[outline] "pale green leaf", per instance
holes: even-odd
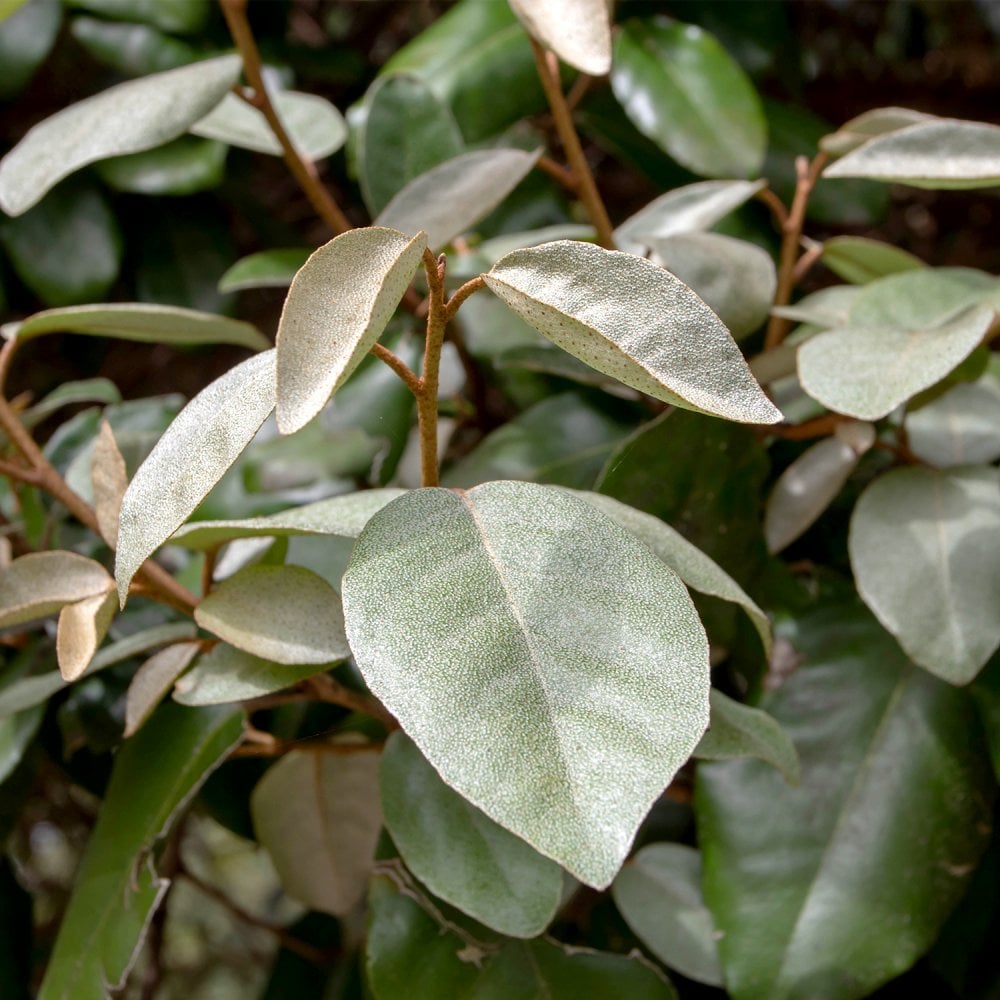
[[[111,585],[110,575],[99,563],[73,552],[59,550],[29,554],[14,560],[0,574],[0,628],[17,625],[58,612],[65,606],[87,598],[105,594]]]
[[[887,107],[867,111],[847,122],[835,132],[821,138],[819,145],[821,150],[833,156],[843,156],[875,137],[900,130],[914,124],[928,122],[937,120],[935,116],[909,109],[896,107]]]
[[[382,804],[386,827],[409,870],[434,894],[496,931],[515,937],[532,937],[542,933],[554,917],[562,899],[563,876],[560,867],[537,852],[448,787],[405,734],[397,732],[391,736],[383,754],[380,773]]]
[[[114,433],[109,422],[104,420],[94,445],[91,466],[91,475],[95,513],[102,536],[112,549],[116,548],[121,503],[128,481],[125,461],[115,439]]]
[[[293,91],[278,91],[270,95],[273,106],[286,131],[296,148],[310,161],[325,158],[343,146],[347,136],[347,126],[339,111],[328,101],[320,96]],[[208,113],[190,125],[188,130],[195,135],[266,154],[282,156],[282,148],[262,112],[234,94],[225,95]]]
[[[105,1000],[109,990],[122,987],[144,939],[152,915],[162,901],[170,883],[158,873],[153,851],[206,778],[228,755],[241,737],[242,713],[224,709],[185,709],[168,703],[116,753],[110,782],[76,878],[75,888],[59,930],[37,1000]]]
[[[773,314],[821,329],[847,326],[851,308],[862,292],[861,288],[844,285],[837,285],[814,292],[792,305],[775,307],[771,310]],[[795,340],[800,339],[793,334]]]
[[[687,586],[699,592],[737,604],[744,609],[760,636],[765,655],[769,655],[772,641],[770,623],[765,613],[719,565],[672,527],[656,516],[638,510],[609,496],[597,493],[581,491],[576,494],[601,510],[627,531],[641,541],[680,577]]]
[[[195,521],[180,528],[170,539],[170,543],[196,550],[209,549],[236,538],[280,537],[300,535],[333,535],[349,538],[356,538],[372,515],[390,501],[403,494],[405,490],[394,488],[383,488],[336,496],[265,516],[239,520]]]
[[[382,822],[378,789],[379,752],[362,744],[330,744],[284,755],[256,786],[250,800],[255,835],[269,853],[286,892],[313,909],[336,915],[347,915],[363,896],[374,860],[375,848]]]
[[[226,317],[179,307],[138,303],[109,303],[46,310],[35,314],[22,321],[3,325],[2,330],[3,337],[25,339],[53,332],[69,332],[136,341],[179,345],[232,344],[256,350],[266,350],[271,344],[252,324]]]
[[[660,239],[684,233],[708,230],[766,186],[766,181],[720,180],[699,182],[676,188],[658,197],[618,226],[614,233],[616,243],[620,250],[641,254],[653,239]]]
[[[751,757],[765,761],[778,770],[789,784],[795,785],[799,783],[800,769],[797,751],[786,732],[774,718],[762,710],[735,701],[713,688],[710,695],[710,726],[694,752],[694,756],[707,760],[721,760]]]
[[[501,258],[514,250],[564,239],[594,242],[597,237],[593,226],[571,223],[562,223],[525,231],[501,234],[485,240],[473,249],[462,247],[462,252],[449,254],[445,281],[451,286],[456,287],[488,270]]]
[[[107,405],[121,403],[121,394],[115,385],[107,379],[99,377],[92,379],[86,379],[66,382],[59,386],[37,403],[21,414],[22,422],[29,430],[64,406],[95,402]]]
[[[991,463],[1000,457],[1000,385],[993,379],[987,378],[972,384],[959,383],[931,402],[907,414],[906,425],[908,445],[917,458],[939,467]]]
[[[294,278],[282,311],[277,338],[277,422],[284,435],[302,428],[322,409],[333,392],[347,380],[378,340],[404,294],[420,262],[427,241],[423,233],[411,237],[390,229],[373,227],[352,230],[335,238],[313,253]]]
[[[350,653],[344,633],[342,609],[336,591],[318,575],[302,567],[257,565],[245,568],[227,579],[201,601],[195,611],[195,620],[199,625],[239,649],[281,664],[325,664],[346,658]]]
[[[64,606],[61,610],[58,621],[56,651],[60,673],[67,682],[74,681],[82,675],[92,660],[109,627],[115,612],[115,595],[109,583],[109,591]]]
[[[427,244],[433,251],[441,248],[490,213],[528,174],[538,159],[540,152],[531,153],[515,149],[492,149],[466,153],[448,160],[416,178],[395,195],[375,219],[375,224],[414,234],[423,231],[427,233]]]
[[[721,321],[684,283],[645,259],[584,243],[561,241],[507,254],[484,278],[490,289],[529,324],[565,350],[625,384],[674,405],[742,422],[775,423],[782,417],[751,376],[745,360]]]
[[[1000,643],[1000,470],[982,465],[943,472],[920,468],[895,469],[871,483],[858,501],[851,520],[849,550],[857,587],[862,598],[915,662],[952,684],[964,684],[973,679]]]
[[[975,188],[1000,185],[1000,126],[948,118],[918,123],[875,137],[847,154],[825,169],[824,177],[859,177],[932,189]]]
[[[167,646],[153,655],[136,671],[126,693],[124,738],[130,737],[144,724],[169,691],[178,677],[185,671],[201,648],[201,644],[197,642],[183,642]]]
[[[142,152],[100,161],[95,169],[103,181],[116,190],[137,194],[182,196],[217,187],[223,179],[228,147],[224,144],[187,135],[183,135],[164,146]]]
[[[220,292],[226,293],[250,289],[269,287],[289,287],[296,273],[305,263],[312,251],[305,248],[288,248],[263,251],[244,257],[228,268],[219,280],[218,287]]]
[[[39,201],[43,195],[63,178],[90,163],[113,156],[142,151],[163,144],[179,136],[220,101],[239,76],[241,61],[237,55],[225,55],[118,85],[64,109],[34,126],[0,163],[0,207],[10,215],[20,215]]]
[[[839,236],[827,240],[822,246],[822,262],[844,280],[854,284],[865,284],[887,275],[926,267],[918,257],[890,244],[868,238],[853,236]]]
[[[700,853],[691,847],[673,843],[653,843],[644,847],[622,869],[612,887],[615,904],[631,928],[657,958],[689,979],[712,986],[724,986],[718,958],[714,920],[704,901],[701,886],[702,863]]]
[[[282,690],[322,671],[322,667],[313,664],[293,665],[280,664],[254,656],[224,643],[219,643],[201,657],[176,683],[173,698],[180,703],[193,706],[219,704],[253,699]]]
[[[563,490],[524,483],[496,482],[458,493],[439,489],[419,490],[393,501],[371,519],[356,544],[342,585],[349,643],[366,681],[449,785],[496,821],[594,887],[608,885],[624,859],[639,823],[694,747],[707,725],[708,666],[705,634],[682,583],[647,548],[590,505]]]
[[[23,4],[25,0],[0,0],[0,85],[0,101],[9,100],[27,84],[49,53],[58,35],[62,19],[60,0],[33,0],[16,17],[12,16]]]
[[[130,581],[144,560],[188,518],[196,507],[240,455],[274,407],[274,350],[258,354],[230,370],[193,398],[171,424],[133,478],[122,500],[116,567],[120,600],[124,601]]]
[[[652,252],[650,259],[673,274],[691,288],[716,313],[735,338],[742,338],[759,328],[767,319],[775,292],[777,280],[774,262],[766,251],[752,243],[719,234],[694,232],[653,239],[650,244]]]
[[[527,31],[545,48],[555,53],[562,61],[579,70],[592,76],[606,75],[611,69],[611,35],[607,0],[510,0],[510,4]]]

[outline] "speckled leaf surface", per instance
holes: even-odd
[[[273,566],[259,565],[243,569],[227,579],[201,601],[194,613],[198,624],[237,648],[272,661],[285,664],[325,664],[345,658],[349,653],[344,630],[342,609],[336,591],[316,573],[299,566]]]
[[[270,95],[274,107],[287,133],[298,150],[309,160],[321,159],[341,148],[347,139],[347,125],[339,111],[327,100],[317,95],[293,91],[279,91]],[[189,131],[196,135],[225,142],[230,145],[276,156],[282,156],[282,148],[261,111],[232,93],[225,95],[213,109],[190,126]]]
[[[523,938],[541,935],[555,915],[562,897],[563,877],[560,867],[537,852],[448,787],[404,732],[392,733],[383,754],[380,772],[382,804],[386,827],[409,870],[437,896],[500,933]]]
[[[464,492],[425,488],[394,501],[374,516],[357,541],[342,587],[350,647],[366,681],[449,785],[500,824],[595,888],[609,884],[625,857],[639,823],[701,737],[707,722],[708,690],[707,640],[683,584],[649,550],[594,507],[562,490],[524,483],[495,482]],[[471,714],[479,721],[473,730],[466,723]]]
[[[507,254],[484,277],[489,288],[523,319],[550,340],[598,370],[656,398],[678,406],[742,422],[775,424],[782,416],[759,388],[727,329],[697,295],[673,275],[636,256],[574,241],[560,241]]]
[[[59,668],[64,680],[73,681],[82,675],[92,660],[110,625],[116,609],[115,595],[110,585],[108,591],[65,606],[61,609],[58,620],[56,650]]]
[[[336,915],[346,915],[363,896],[374,858],[376,843],[382,823],[378,789],[379,751],[362,746],[343,745],[288,753],[267,771],[252,793],[251,806],[255,835],[270,855],[286,892],[311,908]]]
[[[122,500],[117,550],[116,573],[120,599],[124,601],[130,581],[144,560],[184,522],[244,450],[274,407],[275,354],[273,350],[256,355],[233,368],[199,393],[180,412],[137,471]]]
[[[989,840],[995,783],[971,697],[915,668],[858,602],[833,600],[790,624],[783,635],[804,663],[763,705],[793,738],[803,767],[800,785],[792,788],[773,767],[756,759],[699,764],[695,800],[704,868],[703,889],[721,935],[718,944],[728,992],[736,1000],[812,1000],[818,996],[858,1000],[907,969],[927,950],[968,885],[969,877]]]
[[[987,465],[940,472],[922,468],[894,469],[873,482],[859,499],[852,516],[849,540],[851,562],[860,596],[915,662],[952,684],[970,682],[1000,644],[1000,471]]]
[[[237,55],[225,55],[117,85],[67,108],[35,125],[0,163],[0,208],[14,217],[30,209],[59,181],[86,165],[105,158],[150,149],[178,137],[219,102],[238,78],[242,62]]]
[[[24,339],[55,332],[68,332],[136,341],[177,345],[232,344],[256,350],[266,350],[270,345],[269,341],[250,323],[182,307],[140,303],[106,303],[45,310],[18,322],[6,324],[2,327],[3,336]]]
[[[608,4],[603,0],[510,0],[510,5],[527,31],[545,48],[555,53],[560,59],[576,69],[593,76],[600,76],[608,73],[611,67],[611,32],[608,13]]]
[[[223,761],[242,736],[242,713],[231,709],[187,709],[167,704],[115,754],[114,767],[98,821],[92,832],[76,880],[76,887],[64,916],[38,996],[39,1000],[104,1000],[110,987],[120,987],[135,961],[152,916],[162,900],[169,883],[157,873],[153,849],[212,770]]]
[[[701,856],[694,848],[674,843],[653,843],[642,848],[620,872],[612,887],[615,904],[631,928],[657,958],[690,979],[713,986],[723,986],[722,972],[719,964],[714,920],[704,901],[701,888]]]
[[[234,520],[198,521],[185,525],[171,536],[170,543],[196,550],[208,549],[237,538],[270,537],[282,537],[300,535],[333,535],[350,538],[357,537],[372,515],[392,500],[407,491],[397,488],[377,488],[356,493],[341,495],[260,517]]]
[[[284,305],[277,335],[277,422],[282,433],[292,433],[307,424],[354,371],[381,336],[414,275],[427,243],[424,234],[409,236],[388,228],[370,227],[348,231],[316,250],[295,276]]]
[[[909,446],[917,457],[938,467],[991,463],[1000,457],[1000,383],[989,377],[972,384],[958,384],[933,401],[907,414],[906,425]]]
[[[7,627],[20,624],[58,612],[64,606],[87,598],[106,593],[113,584],[108,572],[97,562],[73,552],[59,550],[26,555],[14,560],[0,572],[0,627]]]
[[[825,168],[824,177],[858,177],[934,189],[954,189],[988,187],[1000,184],[1000,127],[984,123],[946,119],[940,119],[916,123],[871,139]]]
[[[491,149],[465,153],[442,163],[416,178],[399,191],[377,216],[375,224],[414,234],[423,231],[427,233],[427,244],[433,250],[438,250],[490,213],[524,178],[533,167],[540,154],[514,149]]]
[[[95,512],[101,535],[112,549],[116,548],[121,501],[128,484],[125,460],[118,447],[111,425],[106,420],[101,422],[101,428],[94,445],[91,467],[91,479]]]
[[[168,646],[154,654],[136,671],[126,693],[124,738],[130,737],[143,725],[173,686],[175,681],[188,667],[202,647],[199,642],[182,642]]]

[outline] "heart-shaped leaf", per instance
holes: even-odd
[[[707,722],[708,676],[706,637],[683,585],[648,549],[587,503],[562,490],[524,483],[495,482],[461,493],[438,489],[419,490],[393,501],[374,516],[358,539],[342,587],[350,647],[365,679],[449,785],[499,823],[594,887],[607,886],[625,858],[639,822],[701,737]],[[472,730],[465,723],[472,711],[479,722]]]
[[[607,3],[603,0],[510,0],[510,5],[530,35],[565,62],[582,72],[595,76],[607,74],[611,67],[611,35]]]
[[[971,681],[1000,644],[1000,472],[996,468],[981,466],[942,472],[919,468],[895,469],[875,480],[861,496],[852,515],[849,543],[851,562],[860,596],[915,662],[950,683],[963,684]]]
[[[256,355],[233,368],[193,398],[170,425],[138,470],[122,500],[116,566],[119,596],[123,604],[130,581],[144,560],[188,518],[197,506],[247,446],[274,407],[274,350]]]
[[[143,151],[164,144],[180,135],[220,101],[236,81],[242,64],[239,55],[225,55],[117,85],[65,109],[35,125],[0,163],[0,208],[14,217],[28,210],[62,179],[90,163],[113,156]]]
[[[0,574],[0,627],[7,627],[20,624],[58,612],[65,606],[107,592],[112,582],[108,572],[99,563],[73,552],[59,550],[25,555],[11,562]]]
[[[716,315],[679,279],[641,258],[580,242],[560,241],[515,251],[500,260],[484,278],[490,289],[521,317],[550,340],[598,370],[656,398],[684,408],[750,423],[776,423],[782,417],[756,384],[736,344]]]
[[[423,233],[410,237],[391,229],[372,227],[348,231],[316,250],[295,276],[284,305],[277,335],[277,422],[282,433],[289,434],[303,427],[323,408],[332,393],[344,383],[381,336],[415,273],[427,243]]]

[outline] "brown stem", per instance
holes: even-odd
[[[0,474],[7,476],[11,480],[22,482],[34,486],[41,486],[41,479],[37,472],[33,469],[0,459]]]
[[[588,164],[572,119],[572,115],[561,87],[557,57],[531,39],[538,73],[553,116],[553,120],[576,184],[577,192],[598,234],[598,242],[607,249],[615,249],[612,225]]]
[[[443,316],[445,325],[452,321],[461,305],[472,295],[485,287],[485,282],[483,276],[479,275],[460,286],[446,303]]]
[[[20,342],[16,336],[12,336],[5,342],[0,350],[0,395],[4,395],[6,380],[14,354],[20,345]]]
[[[821,257],[823,253],[823,248],[822,244],[817,244],[808,248],[801,256],[796,263],[793,272],[793,284],[798,284]]]
[[[808,201],[812,191],[828,158],[826,153],[820,152],[811,163],[804,157],[799,157],[796,161],[797,182],[791,209],[782,227],[783,234],[779,262],[777,287],[773,305],[782,306],[789,302],[795,281],[795,270]],[[765,350],[770,350],[780,345],[790,328],[790,321],[782,317],[771,315],[765,337]]]
[[[382,344],[376,343],[372,348],[370,353],[387,365],[407,386],[416,397],[423,387],[420,379],[399,356]]]
[[[352,225],[318,177],[314,164],[303,157],[291,141],[270,99],[263,80],[261,58],[246,13],[248,0],[220,0],[220,4],[233,40],[242,57],[244,73],[254,93],[250,98],[238,91],[239,95],[261,111],[281,146],[286,164],[315,210],[334,232],[339,234],[352,229]]]
[[[302,690],[316,700],[341,706],[367,715],[378,720],[391,730],[399,729],[399,724],[376,698],[353,690],[343,685],[327,674],[320,674],[302,682]]]
[[[805,440],[828,436],[834,432],[838,424],[848,421],[854,418],[834,413],[829,413],[796,425],[772,425],[762,429],[762,435],[767,436],[776,436],[788,440]]]
[[[535,166],[550,176],[566,189],[574,193],[578,193],[578,186],[575,175],[568,169],[547,156],[541,156],[536,162]]]
[[[779,232],[783,232],[788,220],[788,212],[784,204],[774,191],[769,188],[764,188],[756,193],[754,197],[765,204],[770,210],[776,226]]]
[[[418,416],[418,431],[421,449],[421,474],[423,487],[434,487],[438,485],[437,429],[438,423],[438,398],[440,359],[447,319],[444,295],[444,257],[437,258],[428,250],[424,250],[424,264],[429,288],[426,342],[420,392],[416,395]]]

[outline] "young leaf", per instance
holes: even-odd
[[[757,173],[762,165],[766,144],[766,125],[760,100],[750,80],[714,37],[695,25],[678,23],[663,17],[626,21],[616,39],[611,80],[613,92],[633,124],[681,164],[701,175],[712,177],[743,177]]]
[[[178,679],[174,689],[174,699],[182,704],[194,706],[220,704],[248,700],[279,691],[322,671],[322,667],[312,664],[290,666],[273,662],[239,650],[220,642],[198,659],[194,666]]]
[[[674,843],[653,843],[644,847],[626,864],[613,883],[612,890],[615,903],[627,923],[656,957],[688,978],[712,986],[724,986],[719,960],[714,920],[704,901],[701,888],[702,864],[700,853],[693,848]]]
[[[225,581],[202,600],[195,611],[195,622],[237,648],[281,664],[324,664],[346,658],[350,653],[344,633],[343,615],[336,591],[317,574],[298,566],[251,566],[240,571]]]
[[[941,396],[916,410],[908,412],[905,425],[909,447],[917,457],[938,467],[993,463],[1000,455],[1000,386],[995,379],[985,378],[976,383],[955,385]]]
[[[860,596],[914,661],[950,684],[965,684],[972,680],[1000,643],[1000,470],[981,465],[943,472],[919,468],[894,469],[873,482],[859,499],[852,516],[849,543],[851,562]]]
[[[238,55],[225,55],[118,85],[64,109],[34,126],[0,163],[0,208],[14,217],[28,210],[64,177],[89,164],[108,157],[147,150],[176,138],[218,103],[236,81],[242,64]]]
[[[866,284],[879,278],[906,271],[920,269],[926,266],[918,257],[890,244],[862,237],[850,236],[839,236],[827,240],[822,246],[822,262],[844,280],[854,284]]]
[[[59,550],[29,554],[14,560],[0,575],[0,627],[9,627],[50,615],[75,602],[106,593],[112,582],[108,573],[99,563],[73,552]]]
[[[386,827],[410,871],[436,895],[494,930],[515,937],[532,937],[542,933],[554,917],[561,901],[563,882],[562,870],[449,788],[403,732],[391,735],[384,752],[380,769],[382,804]]]
[[[304,265],[312,251],[305,248],[289,248],[263,251],[240,259],[225,272],[219,280],[218,287],[220,292],[227,293],[249,289],[269,287],[288,287],[299,269]]]
[[[701,736],[707,721],[708,672],[706,638],[682,583],[640,543],[600,512],[565,491],[526,483],[493,482],[459,494],[439,489],[418,490],[392,502],[375,515],[358,538],[342,587],[350,647],[365,679],[449,785],[499,823],[594,887],[609,885],[626,854],[639,823]],[[471,709],[480,723],[472,730],[466,723]]]
[[[112,549],[116,548],[121,502],[128,485],[125,461],[118,447],[111,425],[104,419],[93,451],[91,473],[95,512],[102,536]]]
[[[345,382],[381,336],[415,273],[427,243],[423,233],[410,237],[390,229],[372,227],[353,230],[339,236],[314,252],[294,278],[281,315],[277,337],[277,420],[280,431],[286,435],[302,428],[322,409],[333,392]]]
[[[90,664],[112,621],[115,611],[115,595],[109,584],[109,591],[65,606],[61,609],[58,620],[56,649],[58,666],[63,679],[70,683],[80,677]]]
[[[374,858],[375,848],[382,822],[378,791],[378,751],[363,745],[333,744],[306,751],[292,751],[270,768],[254,790],[250,801],[255,835],[269,853],[287,894],[315,909],[336,915],[347,915],[363,896]]]
[[[200,650],[201,644],[197,642],[183,642],[168,646],[153,655],[136,671],[126,693],[124,738],[135,734],[147,720],[169,691],[178,677],[185,671]]]
[[[157,873],[153,848],[170,830],[185,805],[241,738],[242,713],[229,709],[185,709],[169,704],[162,707],[140,732],[118,751],[103,805],[76,877],[76,887],[62,921],[38,996],[39,1000],[95,1000],[122,986],[144,940],[150,919],[168,889],[168,881]]]
[[[562,61],[579,70],[592,76],[604,76],[611,68],[611,36],[608,7],[606,0],[510,0],[510,4],[527,31],[544,47],[554,52]]]
[[[859,177],[934,189],[962,189],[994,186],[1000,183],[1000,127],[991,124],[947,119],[937,119],[911,125],[871,139],[827,167],[824,172],[824,177]]]
[[[484,278],[491,290],[528,323],[559,346],[603,372],[658,399],[688,409],[749,423],[776,423],[782,418],[751,376],[742,355],[718,318],[688,287],[672,275],[639,257],[573,241],[560,241],[507,254]]]
[[[116,567],[120,601],[124,604],[129,583],[144,560],[186,520],[196,507],[240,455],[274,407],[274,350],[251,357],[220,377],[192,399],[171,424],[134,477],[122,501]]]
[[[797,751],[787,734],[775,719],[762,710],[745,705],[730,698],[713,688],[710,694],[710,725],[693,755],[705,760],[722,760],[751,757],[765,761],[777,769],[791,786],[799,784],[800,768]]]
[[[530,171],[539,158],[540,151],[531,153],[515,149],[489,149],[462,154],[442,163],[416,178],[395,195],[375,219],[375,224],[414,234],[423,231],[427,233],[427,245],[433,250],[438,250],[486,216],[508,196]]]
[[[347,126],[339,111],[327,100],[316,95],[291,91],[279,91],[270,95],[275,111],[296,148],[310,161],[325,158],[343,146],[347,136]],[[276,156],[282,156],[282,147],[261,111],[229,92],[205,115],[190,125],[188,131],[195,135],[220,141],[238,147]]]
[[[902,973],[928,949],[963,892],[989,837],[995,786],[971,697],[910,666],[895,644],[859,605],[831,600],[796,624],[787,638],[806,663],[763,704],[788,733],[800,753],[801,785],[793,788],[769,765],[755,759],[699,764],[695,800],[704,865],[703,890],[719,931],[718,946],[727,987],[734,1000],[870,997],[882,983]]]
[[[6,324],[1,329],[4,337],[26,339],[49,333],[68,332],[136,341],[178,345],[233,344],[256,350],[268,350],[270,342],[251,324],[221,316],[178,307],[140,303],[109,303],[45,310],[18,322]]]

